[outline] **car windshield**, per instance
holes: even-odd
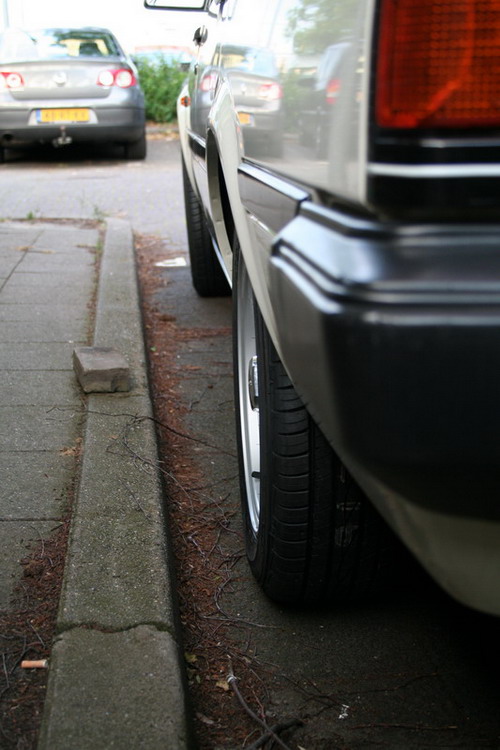
[[[89,29],[84,30],[72,29],[45,29],[33,31],[9,30],[0,35],[0,64],[26,61],[91,57],[101,57],[118,56],[120,52],[112,35],[104,31]]]

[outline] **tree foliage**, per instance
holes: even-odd
[[[350,20],[357,4],[357,0],[338,0],[334,3],[330,0],[300,0],[289,13],[288,18],[287,35],[293,39],[294,52],[301,55],[313,55],[321,53],[330,45],[336,41],[342,40],[349,34]]]

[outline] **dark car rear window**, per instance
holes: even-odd
[[[31,31],[9,30],[0,35],[0,63],[17,62],[37,60],[119,56],[120,51],[114,37],[106,31],[69,29],[44,29]]]

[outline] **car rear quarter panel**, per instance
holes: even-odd
[[[373,12],[373,0],[332,0],[328,4],[318,2],[306,15],[304,0],[257,0],[251,3],[229,0],[223,5],[222,16],[206,15],[207,39],[201,48],[185,92],[191,97],[192,107],[179,107],[181,138],[187,169],[214,229],[222,256],[230,273],[232,255],[222,216],[219,177],[223,176],[237,232],[257,298],[267,324],[279,349],[276,321],[270,296],[269,261],[272,243],[281,226],[277,223],[267,224],[267,210],[243,208],[238,181],[238,166],[248,163],[283,177],[284,182],[300,186],[315,195],[318,190],[327,190],[344,201],[363,203],[365,193],[366,155],[366,95],[369,72],[365,62],[369,57],[370,38],[367,32]],[[339,97],[328,121],[328,147],[326,159],[318,159],[313,148],[301,147],[297,125],[300,119],[300,108],[305,105],[304,70],[313,63],[317,66],[325,49],[332,44],[347,41]],[[238,45],[257,49],[268,48],[274,53],[283,95],[279,102],[283,116],[275,119],[276,132],[264,130],[260,139],[257,119],[248,127],[240,121],[246,107],[241,102],[241,80],[231,68],[230,56],[223,53]],[[283,143],[283,152],[277,156],[270,147],[272,140]],[[251,60],[246,75],[251,75]],[[218,171],[219,159],[222,171]]]
[[[283,117],[275,119],[276,139],[284,144],[283,154],[271,150],[273,134],[266,128],[259,142],[256,121],[248,126],[241,124],[245,158],[269,167],[296,182],[327,190],[345,200],[360,203],[365,201],[367,134],[367,123],[370,46],[374,11],[374,0],[330,0],[306,5],[303,0],[273,1],[263,0],[247,3],[230,0],[224,7],[224,15],[217,33],[223,39],[218,51],[224,61],[224,48],[238,44],[257,49],[266,48],[274,52],[283,96],[279,102]],[[345,45],[342,63],[336,72],[340,82],[335,101],[330,108],[326,124],[326,152],[324,158],[317,158],[313,144],[300,145],[300,128],[301,112],[305,108],[311,82],[310,69],[317,69],[326,50],[337,42]],[[223,61],[221,73],[229,84],[237,113],[245,113],[245,107],[241,100],[241,82],[230,68],[225,69]],[[217,112],[212,110],[212,117],[217,118]],[[214,55],[211,62],[218,61]],[[251,64],[247,75],[251,74]]]

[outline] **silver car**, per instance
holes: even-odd
[[[136,68],[111,32],[104,28],[52,28],[29,31],[9,29],[0,35],[0,161],[5,158],[5,149],[28,143],[51,143],[55,146],[63,146],[73,142],[112,142],[124,145],[125,156],[130,159],[143,159],[146,155],[144,96],[139,85]]]
[[[500,616],[500,411],[498,394],[500,378],[500,82],[496,61],[500,59],[500,4],[475,0],[459,3],[413,0],[145,0],[150,7],[204,11],[192,19],[197,58],[179,98],[178,114],[192,278],[200,295],[217,295],[232,290],[236,422],[247,555],[253,574],[269,596],[280,602],[302,603],[346,600],[375,593],[387,573],[396,572],[409,584],[408,565],[390,553],[391,539],[381,517],[444,589],[468,606]],[[239,106],[240,85],[233,76],[229,52],[237,45],[273,51],[283,92],[282,153],[249,150]],[[208,69],[210,85],[200,92]]]

